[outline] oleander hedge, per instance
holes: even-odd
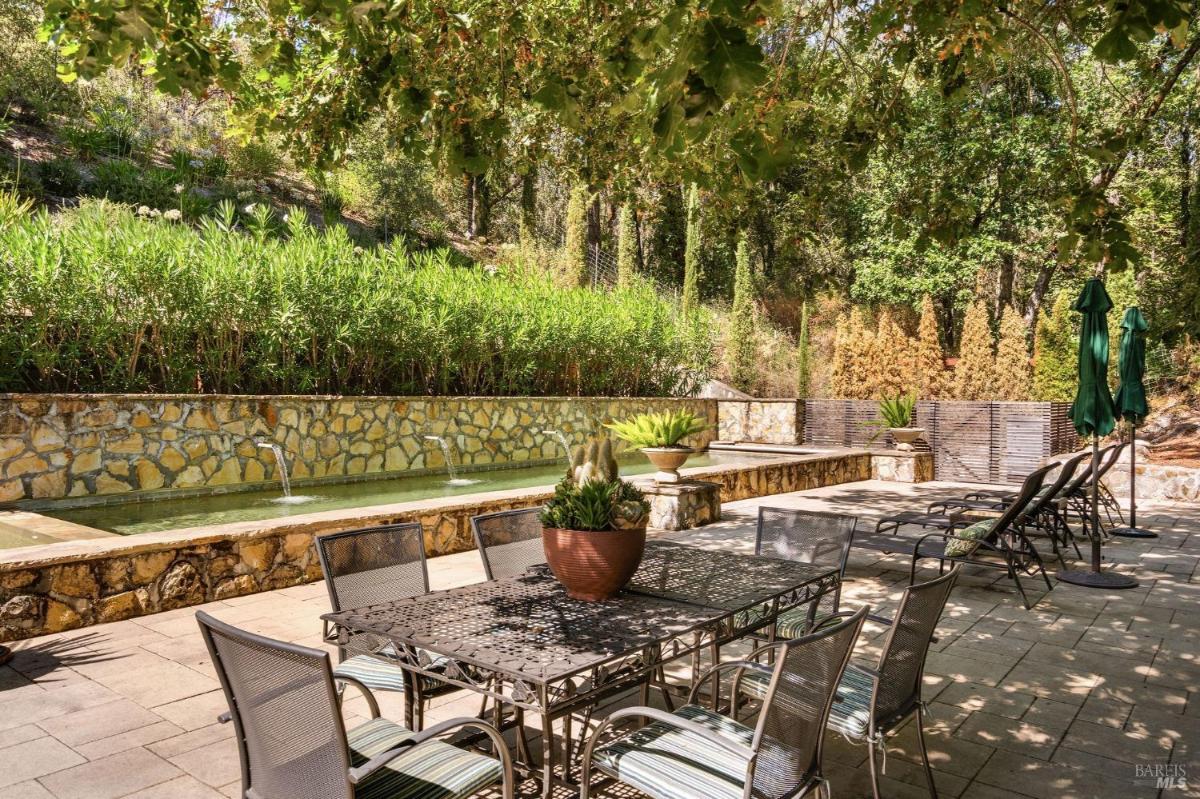
[[[683,319],[674,304],[645,285],[604,291],[562,287],[550,276],[506,268],[491,270],[465,264],[446,250],[410,251],[402,242],[365,250],[355,246],[341,227],[315,230],[298,214],[241,228],[232,215],[203,219],[196,227],[97,200],[57,214],[30,213],[10,196],[0,196],[0,391],[425,394],[649,396],[684,393],[708,376],[713,326],[703,313]]]

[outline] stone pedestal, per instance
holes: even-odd
[[[660,484],[650,480],[633,481],[644,493],[650,505],[648,526],[653,529],[682,530],[698,527],[721,520],[720,484],[693,480],[687,480],[671,484]]]
[[[934,480],[934,461],[932,452],[891,450],[871,451],[871,478],[876,480],[918,483]]]

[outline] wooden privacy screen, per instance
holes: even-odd
[[[926,439],[935,455],[935,479],[987,483],[1011,483],[1019,481],[1049,456],[1071,451],[1079,444],[1069,417],[1070,403],[923,401],[917,403],[915,425],[926,429]],[[882,447],[890,444],[890,436],[884,435],[870,442],[877,429],[868,423],[878,418],[878,403],[867,400],[840,400],[819,399],[805,401],[804,442],[815,446]]]

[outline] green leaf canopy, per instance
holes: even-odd
[[[1079,373],[1078,391],[1071,410],[1071,417],[1077,432],[1084,437],[1100,437],[1111,433],[1115,426],[1115,406],[1107,381],[1107,370],[1109,359],[1109,340],[1107,324],[1107,313],[1114,306],[1101,279],[1090,278],[1073,306],[1082,316],[1078,361]]]

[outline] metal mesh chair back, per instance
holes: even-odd
[[[961,567],[957,566],[949,572],[931,581],[912,585],[906,589],[895,615],[878,663],[879,680],[873,705],[873,713],[877,725],[885,725],[912,710],[920,699],[924,663],[929,645]]]
[[[836,690],[868,610],[865,606],[848,619],[823,631],[794,640],[780,647],[771,684],[764,698],[757,725],[754,745],[758,752],[752,777],[751,796],[755,799],[775,799],[790,795],[809,778],[820,772],[823,736]]]
[[[784,508],[760,507],[756,538],[756,555],[838,568],[840,574],[844,574],[857,520],[854,516]],[[819,609],[821,613],[837,612],[840,600],[840,580],[838,588],[820,600]]]
[[[427,593],[429,589],[422,528],[419,521],[347,531],[317,538],[317,548],[334,611],[359,608]]]
[[[1063,496],[1070,496],[1084,490],[1090,485],[1094,471],[1093,465],[1089,456],[1087,465],[1070,484],[1066,490]],[[1105,470],[1104,466],[1105,460],[1119,444],[1112,444],[1100,450],[1100,472],[1102,475]]]
[[[987,538],[992,539],[998,534],[1007,530],[1013,523],[1029,514],[1034,508],[1031,504],[1044,483],[1047,474],[1059,465],[1056,463],[1050,463],[1039,468],[1028,475],[1025,479],[1014,500],[996,519],[991,528]]]
[[[1048,489],[1043,492],[1042,497],[1038,500],[1033,512],[1040,512],[1046,505],[1062,495],[1063,489],[1072,479],[1078,470],[1079,465],[1085,458],[1089,457],[1089,453],[1083,452],[1061,462],[1059,469],[1054,481]]]
[[[229,704],[239,746],[244,792],[263,799],[352,799],[352,791],[346,775],[350,765],[343,722],[337,704],[329,658],[325,652],[276,641],[239,630],[198,611],[197,618]]]
[[[488,580],[523,574],[532,566],[546,562],[542,541],[542,525],[540,517],[543,509],[539,507],[489,513],[473,517],[470,522]]]

